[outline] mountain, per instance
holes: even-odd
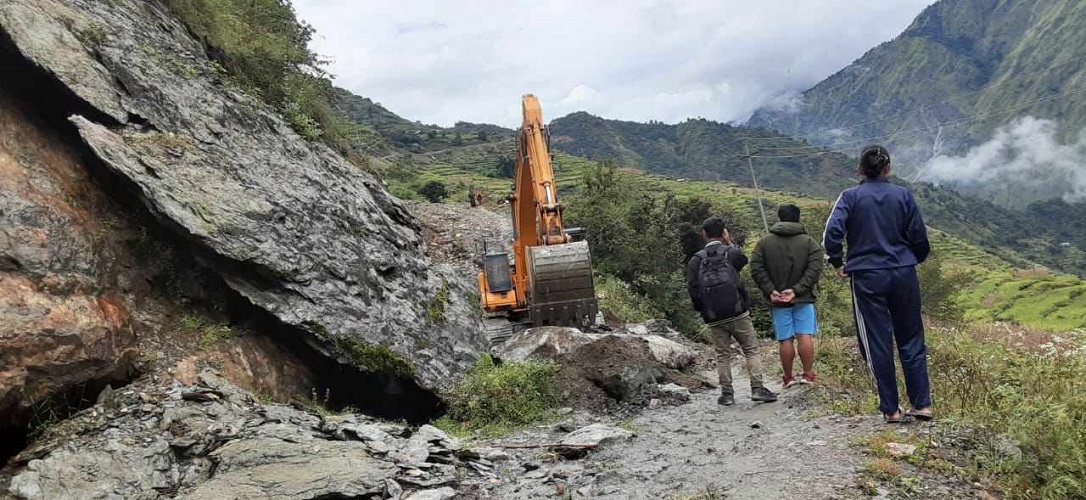
[[[691,119],[675,125],[658,122],[641,123],[604,119],[580,111],[555,120],[550,125],[552,144],[556,150],[598,161],[610,160],[625,166],[635,166],[651,172],[677,177],[690,177],[747,184],[752,184],[750,167],[743,155],[750,136],[763,139],[757,148],[787,148],[810,147],[806,144],[767,130],[737,127],[705,119]],[[760,186],[824,197],[834,197],[842,189],[855,183],[851,162],[839,155],[817,155],[797,158],[755,158],[754,165]],[[757,156],[782,156],[768,151]]]
[[[455,147],[492,142],[512,138],[515,131],[494,125],[459,122],[452,128],[424,124],[406,119],[390,111],[380,104],[341,88],[334,88],[333,93],[333,102],[337,112],[351,124],[362,126],[364,130],[376,132],[376,136],[371,136],[355,147],[366,153],[390,153],[394,151],[420,153],[435,151]]]
[[[923,11],[900,36],[871,50],[855,62],[799,95],[784,96],[754,114],[748,123],[851,152],[871,141],[889,145],[897,158],[900,173],[945,184],[1008,206],[1023,208],[1032,202],[1052,198],[1080,199],[1086,195],[1086,178],[1074,168],[1081,162],[1084,141],[1077,136],[1086,124],[1085,67],[1081,62],[1086,52],[1086,3],[1075,0],[1043,0],[1028,2],[1009,0],[941,0]],[[1040,143],[1046,151],[1077,141],[1067,161],[1046,157],[1045,151],[1030,151]],[[928,163],[934,157],[941,157],[941,163]]]

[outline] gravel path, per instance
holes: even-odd
[[[752,403],[748,391],[737,390],[737,405],[723,408],[716,403],[717,392],[696,393],[688,404],[649,409],[622,424],[638,433],[635,439],[607,445],[579,461],[558,460],[548,463],[544,454],[538,472],[511,471],[505,483],[493,491],[493,498],[546,498],[568,494],[573,498],[638,499],[663,498],[777,498],[810,499],[867,497],[858,488],[857,474],[865,458],[860,451],[849,446],[852,437],[881,430],[877,419],[865,417],[849,418],[837,417],[803,418],[807,407],[806,388],[797,387],[783,392],[778,403]],[[750,384],[743,372],[736,370],[736,388]]]

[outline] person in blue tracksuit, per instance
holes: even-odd
[[[911,408],[906,414],[920,420],[930,420],[932,416],[927,357],[921,313],[921,298],[916,266],[925,261],[931,251],[928,236],[917,202],[909,189],[889,182],[891,163],[888,151],[883,146],[873,145],[864,149],[860,156],[859,171],[864,178],[860,184],[842,192],[832,210],[822,239],[828,261],[842,278],[850,277],[860,350],[876,383],[880,402],[879,408],[887,422],[900,422],[903,418],[899,404],[893,347],[896,340]],[[844,252],[847,243],[847,260]]]

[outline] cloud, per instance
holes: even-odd
[[[585,103],[591,102],[599,93],[593,88],[583,84],[579,84],[572,88],[567,96],[560,101],[562,104],[571,106],[576,105],[582,105]]]
[[[821,0],[813,3],[790,0],[644,0],[612,1],[555,0],[548,2],[517,0],[363,2],[355,0],[294,0],[298,15],[317,29],[313,49],[334,61],[330,68],[339,85],[376,100],[409,119],[448,125],[460,120],[514,125],[519,122],[519,97],[526,92],[539,96],[549,119],[580,110],[612,118],[674,122],[696,115],[723,121],[745,120],[754,110],[782,94],[805,89],[853,61],[870,48],[899,34],[930,0]]]
[[[965,185],[998,183],[1026,188],[1044,187],[1055,190],[1068,202],[1086,200],[1086,130],[1082,131],[1073,144],[1060,144],[1057,138],[1059,127],[1055,121],[1027,116],[1018,119],[998,129],[991,140],[970,150],[966,155],[958,157],[939,156],[930,160],[919,176],[921,180]]]

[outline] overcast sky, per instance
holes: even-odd
[[[405,118],[448,126],[459,120],[515,126],[520,123],[519,97],[530,92],[540,97],[547,120],[581,110],[609,118],[673,123],[697,116],[723,121],[745,120],[753,110],[786,92],[804,90],[848,64],[873,47],[898,35],[931,0],[533,0],[397,0],[293,0],[300,17],[318,29],[312,48],[329,59],[338,85],[375,100]]]

